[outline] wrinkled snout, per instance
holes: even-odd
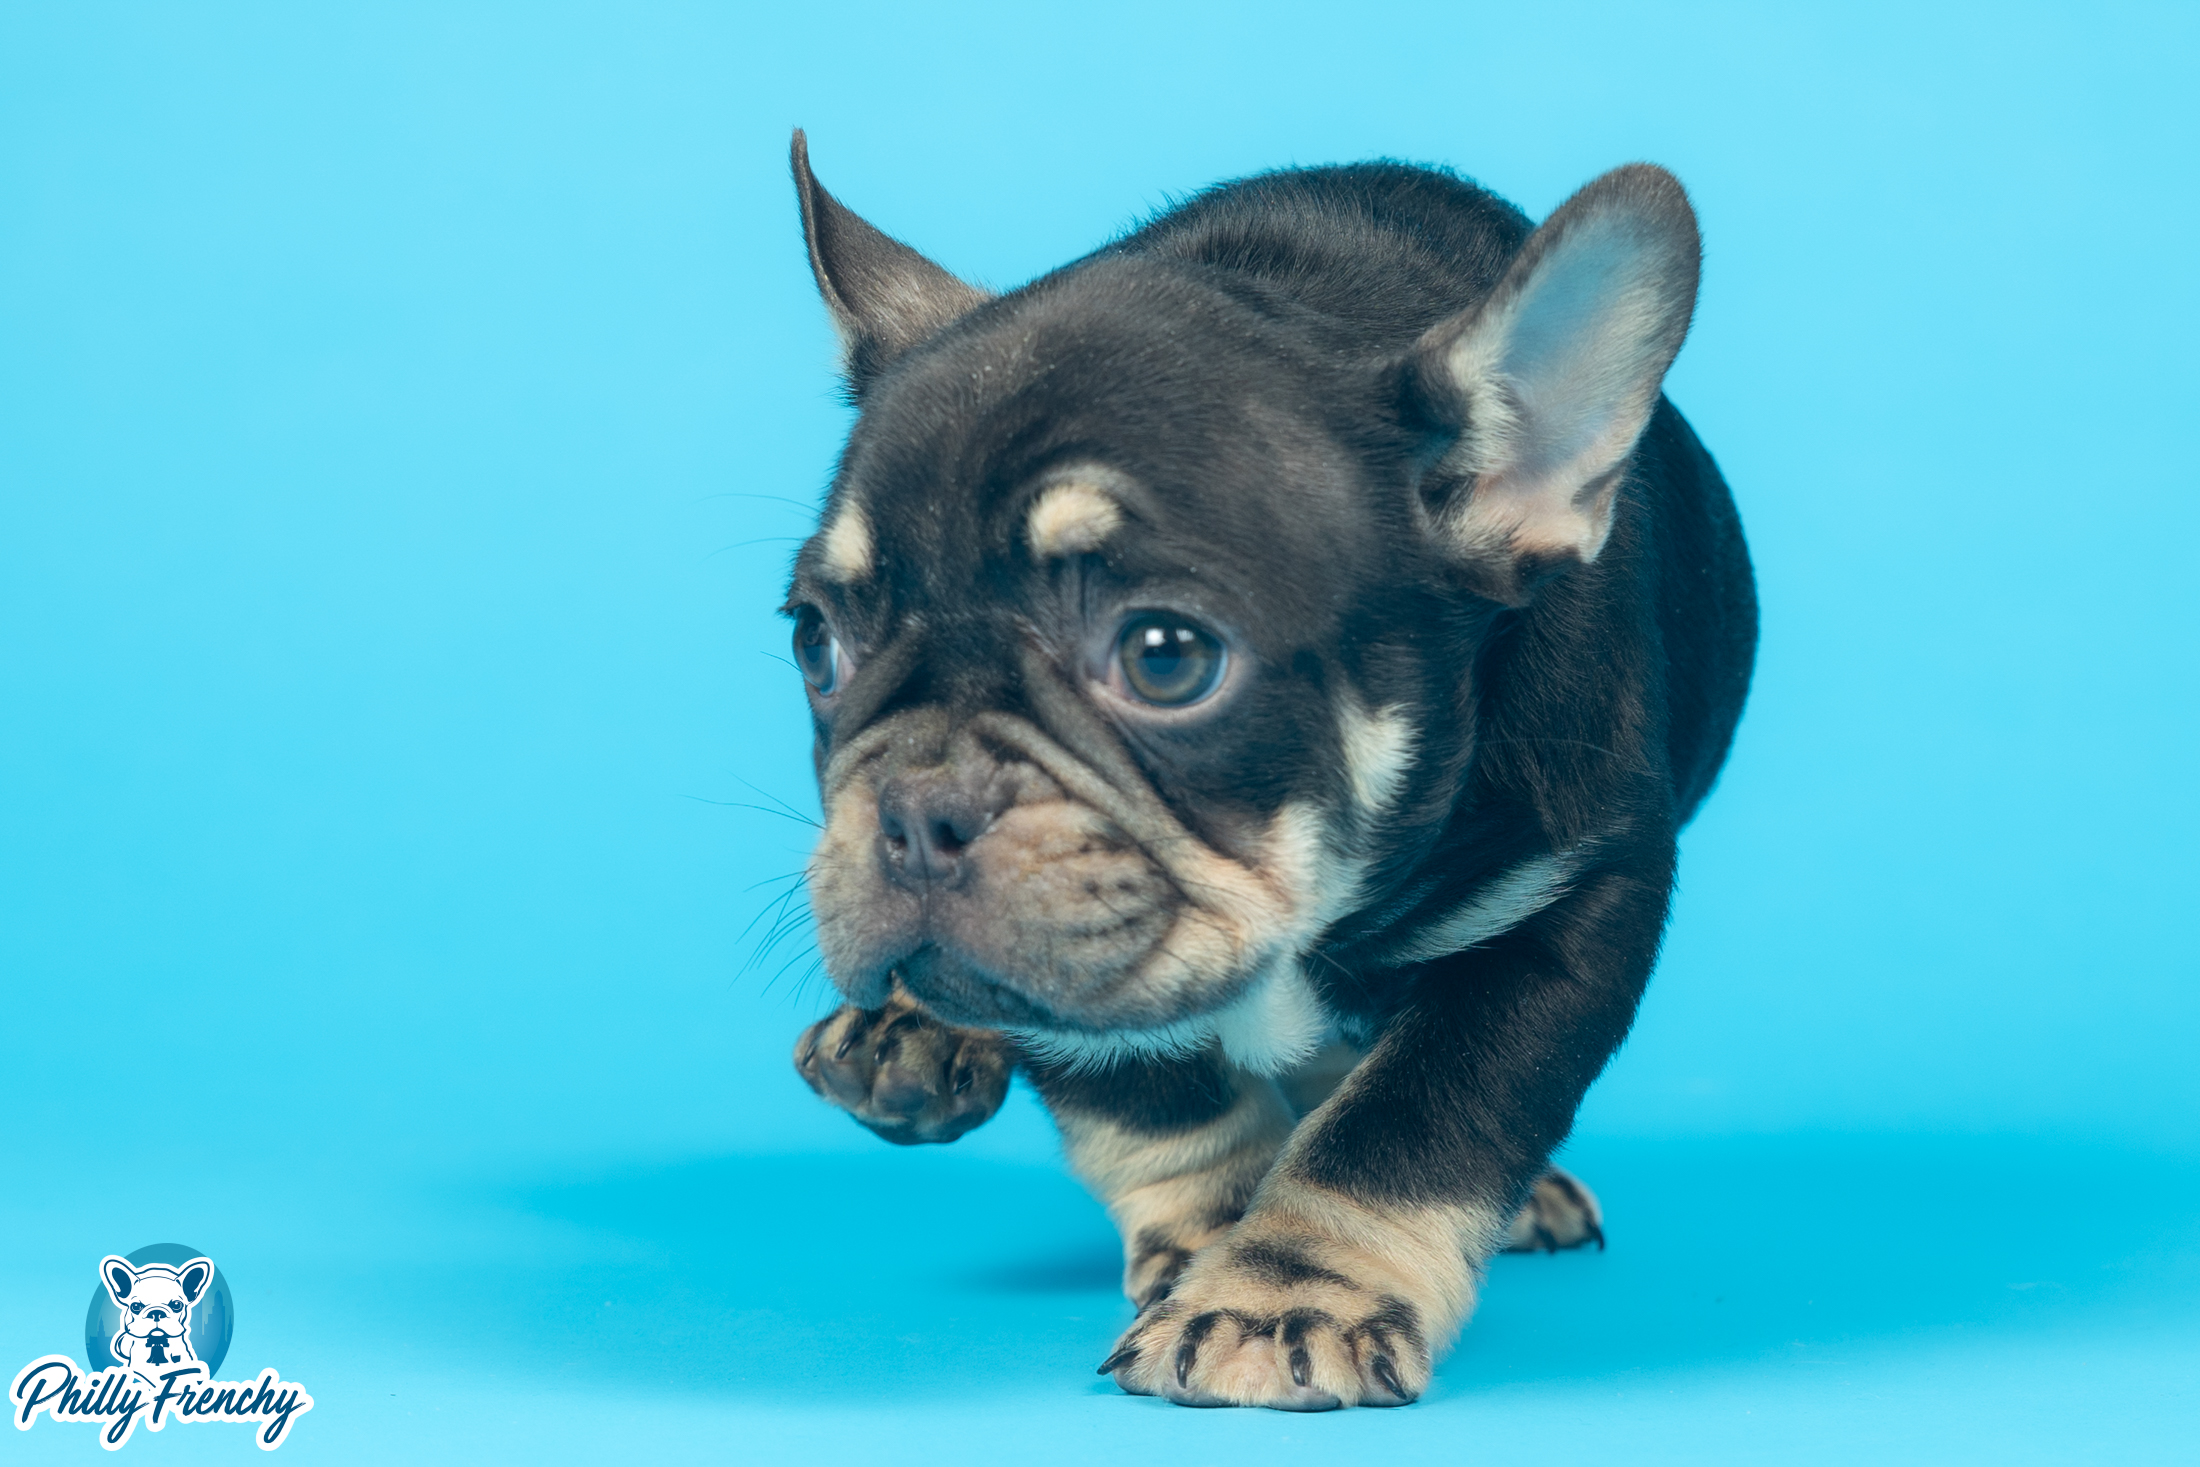
[[[1260,869],[1225,858],[1187,831],[1145,783],[1104,777],[1025,720],[994,712],[959,720],[928,707],[889,718],[840,753],[827,774],[826,829],[810,864],[810,896],[828,972],[843,994],[865,1010],[884,1004],[892,971],[912,994],[948,1023],[1037,1030],[1143,1028],[1168,1024],[1226,1003],[1255,972],[1293,903]]]

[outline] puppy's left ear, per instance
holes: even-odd
[[[1700,241],[1695,217],[1680,183],[1664,169],[1638,163],[1609,172],[1580,190],[1531,235],[1493,292],[1480,305],[1429,330],[1413,350],[1412,391],[1422,412],[1455,439],[1425,488],[1434,531],[1488,595],[1510,604],[1524,603],[1537,580],[1570,564],[1594,562],[1608,539],[1620,480],[1690,323],[1700,271]]]
[[[842,345],[844,370],[852,393],[859,399],[866,387],[894,359],[991,297],[865,221],[826,191],[810,170],[805,134],[798,128],[792,138],[791,161],[812,270]]]
[[[126,1309],[136,1281],[136,1269],[126,1258],[110,1255],[101,1260],[100,1273],[110,1295],[117,1306]]]
[[[177,1270],[181,1288],[187,1302],[195,1305],[212,1277],[214,1266],[210,1259],[200,1257],[188,1261]]]

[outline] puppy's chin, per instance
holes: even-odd
[[[897,970],[905,987],[938,1017],[952,1024],[1002,1029],[1056,1027],[1064,1021],[1052,1008],[993,978],[964,958],[944,951],[929,943],[912,954]]]
[[[1232,974],[1173,991],[1167,1008],[1155,1002],[1155,996],[1132,980],[1065,992],[1056,985],[999,973],[969,955],[937,942],[924,942],[891,966],[873,967],[850,982],[835,974],[834,982],[847,1001],[869,1009],[881,1006],[897,982],[938,1018],[951,1024],[1025,1032],[1096,1036],[1172,1029],[1226,1007],[1244,992],[1252,976]],[[1149,961],[1167,959],[1160,953],[1149,955]],[[1124,972],[1121,979],[1134,980],[1134,972]]]

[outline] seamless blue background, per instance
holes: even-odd
[[[672,1458],[1106,1461],[1177,1442],[1177,1460],[1553,1457],[1628,1461],[2190,1461],[2200,1447],[2200,993],[2192,933],[2195,672],[2196,12],[2173,6],[888,6],[75,4],[0,13],[0,1363],[69,1348],[99,1256],[177,1238],[211,1253],[237,1291],[231,1376],[276,1363],[317,1397],[284,1453],[310,1461]],[[783,169],[798,123],[830,188],[968,277],[1017,283],[1203,184],[1264,167],[1385,155],[1453,164],[1539,214],[1616,162],[1660,160],[1692,188],[1709,247],[1698,323],[1669,384],[1735,485],[1760,570],[1766,633],[1757,689],[1724,783],[1687,839],[1676,922],[1637,1032],[1588,1101],[1570,1156],[1610,1208],[1609,1254],[1499,1261],[1480,1318],[1421,1406],[1327,1418],[1189,1412],[1124,1398],[1089,1374],[1123,1321],[1111,1236],[1027,1096],[954,1149],[893,1153],[814,1101],[786,1066],[794,1033],[831,1002],[800,932],[762,950],[809,833],[802,703],[773,607],[846,423]],[[248,1452],[241,1430],[189,1427],[127,1448],[168,1458]],[[92,1451],[89,1429],[41,1425],[0,1450],[38,1461]]]

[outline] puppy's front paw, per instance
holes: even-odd
[[[1507,1252],[1555,1251],[1580,1247],[1593,1242],[1601,1252],[1605,1246],[1600,1205],[1594,1195],[1577,1179],[1555,1167],[1537,1181],[1527,1202],[1511,1222],[1506,1243]]]
[[[798,1071],[820,1096],[845,1109],[873,1132],[897,1144],[943,1143],[953,1141],[994,1115],[1005,1098],[1014,1059],[1007,1040],[995,1031],[955,1027],[941,1023],[897,987],[882,1008],[867,1010],[847,1005],[803,1032],[793,1057]]]
[[[1167,1298],[1142,1312],[1100,1369],[1129,1393],[1158,1395],[1189,1405],[1254,1405],[1297,1410],[1324,1410],[1353,1405],[1394,1406],[1410,1403],[1424,1391],[1432,1375],[1432,1326],[1444,1333],[1440,1301],[1416,1300],[1413,1282],[1362,1250],[1336,1246],[1316,1234],[1252,1221],[1193,1259]]]

